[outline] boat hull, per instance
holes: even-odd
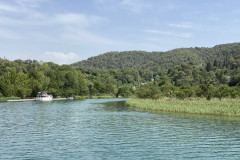
[[[48,96],[50,97],[36,97],[36,101],[52,101],[52,96]]]

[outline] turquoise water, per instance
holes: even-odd
[[[127,108],[124,104],[124,99],[94,99],[90,100],[57,101],[49,102],[16,102],[0,103],[0,159],[72,159],[94,160],[103,159],[207,159],[240,159],[240,119],[211,116],[200,116],[188,114],[179,114],[156,112],[147,112],[131,108]]]

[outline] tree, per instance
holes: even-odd
[[[160,89],[155,86],[151,85],[145,85],[143,86],[142,86],[138,89],[136,93],[137,93],[137,97],[139,98],[148,99],[159,99],[162,95],[161,91],[160,90]]]
[[[216,92],[215,96],[221,100],[222,100],[223,97],[225,97],[229,96],[229,87],[227,85],[223,84],[221,85],[220,85],[216,88]]]
[[[215,58],[213,65],[215,67],[219,66],[218,65],[217,60]]]
[[[208,62],[206,66],[207,73],[208,72],[209,72],[213,70],[213,68],[212,63]]]
[[[200,87],[201,91],[200,89],[201,93],[201,95],[202,95],[208,100],[212,100],[210,99],[214,96],[215,90],[214,86],[211,84],[201,84]]]
[[[118,88],[118,93],[117,91],[116,97],[120,97],[119,96],[127,98],[128,97],[132,95],[133,91],[131,87],[132,86],[123,86]]]

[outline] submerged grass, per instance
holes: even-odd
[[[205,99],[189,99],[183,100],[168,98],[164,98],[156,100],[146,99],[132,99],[134,98],[127,99],[126,103],[128,106],[149,110],[154,110],[172,112],[190,113],[197,114],[215,115],[228,116],[240,116],[240,99],[222,99],[221,101],[218,99],[213,99],[209,101]]]

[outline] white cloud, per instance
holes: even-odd
[[[96,0],[97,3],[107,3],[117,1],[115,0]]]
[[[39,7],[42,2],[50,1],[48,0],[15,0],[16,3],[24,7],[37,8]]]
[[[91,15],[82,14],[78,13],[68,13],[64,14],[58,14],[54,17],[53,17],[52,21],[58,23],[69,26],[70,25],[77,25],[77,27],[87,27],[96,24],[100,24],[107,21],[107,18]]]
[[[50,52],[48,51],[44,53],[43,58],[44,56],[43,61],[50,61],[54,62],[58,64],[70,64],[81,60],[80,56],[75,53],[71,52],[70,53],[58,52]]]
[[[150,29],[151,30],[144,30],[145,32],[159,34],[167,35],[171,35],[174,33],[165,31],[154,30]]]
[[[25,10],[22,14],[22,18],[20,19],[16,18],[12,16],[1,16],[0,14],[0,24],[14,26],[43,26],[58,25],[58,28],[69,26],[73,26],[78,28],[81,27],[88,27],[95,24],[100,24],[104,22],[108,21],[107,18],[91,15],[71,13],[60,14],[46,15],[46,14],[31,10]]]
[[[57,26],[56,31],[54,34],[49,34],[37,32],[36,31],[32,31],[32,33],[36,33],[36,35],[41,34],[41,35],[45,34],[48,36],[46,37],[52,36],[56,36],[54,37],[56,40],[56,37],[65,39],[70,40],[68,39],[80,41],[84,43],[87,42],[101,44],[112,44],[112,42],[109,38],[102,37],[91,32],[90,29],[93,25],[98,25],[105,24],[102,22],[107,22],[108,20],[107,18],[91,15],[76,13],[70,13],[50,15],[46,15],[46,14],[31,10],[32,11],[27,11],[22,14],[23,19],[19,19],[12,17],[4,16],[0,16],[0,24],[8,27],[11,28],[18,26],[19,29],[23,28],[21,27],[27,28],[43,26],[49,26],[47,27]],[[1,37],[9,38],[13,37],[15,37],[10,35],[10,30],[4,34],[3,30],[1,33]]]
[[[16,3],[12,6],[8,5],[2,5],[3,10],[16,11],[15,13],[7,14],[0,14],[0,37],[2,39],[14,39],[18,38],[20,39],[29,41],[36,40],[40,41],[50,46],[51,45],[62,44],[62,43],[70,45],[84,45],[88,47],[96,45],[99,49],[107,45],[118,46],[123,43],[112,39],[98,32],[93,30],[96,27],[105,29],[101,25],[105,26],[109,21],[107,18],[94,15],[76,12],[63,12],[61,11],[53,13],[40,11],[38,7],[42,7],[43,2],[47,2],[51,0],[11,0]],[[56,61],[61,64],[66,63],[70,61],[67,57],[60,59],[60,57],[64,57],[64,54],[69,56],[69,53],[54,52],[46,52],[45,57],[53,57],[47,60],[52,60]],[[0,4],[0,13],[1,13],[1,2]],[[16,32],[18,37],[15,36]],[[55,54],[58,53],[58,56]],[[1,29],[3,27],[5,29]]]
[[[146,9],[151,8],[151,7],[150,3],[144,0],[95,0],[98,4],[102,4],[105,9],[107,8],[109,10],[113,11],[113,7],[115,11],[115,9],[120,9],[118,8],[125,10],[135,13],[140,13]]]
[[[166,35],[169,36],[173,36],[183,38],[191,38],[192,37],[192,33],[178,33],[166,31],[162,31],[149,29],[148,30],[144,30],[144,32],[156,34]]]
[[[143,11],[145,9],[150,7],[150,4],[148,3],[145,2],[147,1],[137,0],[122,0],[120,4],[123,8],[130,11],[135,13],[139,13]]]
[[[193,23],[187,22],[183,22],[181,23],[169,24],[170,27],[182,28],[189,29],[193,27],[192,24]]]
[[[59,22],[69,24],[77,23],[81,23],[88,24],[88,20],[86,16],[87,15],[81,14],[68,13],[66,14],[60,14],[56,15],[56,20]]]
[[[19,10],[15,7],[7,4],[0,3],[0,11],[12,12],[16,12]]]

